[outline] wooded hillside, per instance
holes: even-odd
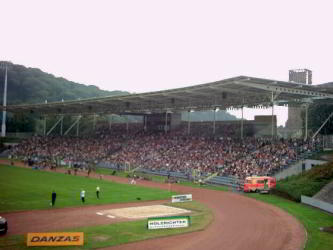
[[[108,91],[102,90],[95,86],[82,84],[73,82],[60,77],[56,77],[52,74],[46,73],[36,68],[28,68],[24,66],[15,64],[8,64],[8,91],[7,104],[41,103],[46,101],[51,102],[65,100],[75,100],[79,98],[86,98],[129,94],[128,92],[120,91]],[[2,94],[4,82],[4,70],[0,69],[0,89],[1,103],[3,98]]]

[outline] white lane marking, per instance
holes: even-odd
[[[98,215],[105,215],[103,213],[99,212],[95,213]]]
[[[106,216],[109,218],[115,218],[115,216],[109,215]]]

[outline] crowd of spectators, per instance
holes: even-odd
[[[60,160],[66,162],[96,162],[111,154],[115,151],[120,149],[123,139],[102,134],[94,137],[64,137],[56,136],[48,137],[36,136],[24,141],[12,149],[11,154],[14,157],[19,157],[26,160],[30,159],[36,161],[51,161]]]
[[[211,138],[194,136],[185,136],[177,134],[166,134],[161,133],[148,135],[143,134],[136,137],[125,147],[111,156],[107,161],[120,164],[125,163],[130,164],[136,167],[140,166],[146,169],[179,172],[190,174],[195,170],[199,173],[205,174],[218,173],[219,175],[232,176],[242,178],[253,175],[269,175],[287,166],[296,160],[300,153],[314,150],[314,144],[300,140],[283,140],[273,141],[266,139],[245,138],[241,140],[228,137]]]
[[[77,137],[43,137],[37,136],[24,141],[12,149],[11,156],[23,159],[33,159],[44,163],[59,160],[73,164],[84,164],[104,162],[121,165],[126,164],[137,167],[158,171],[182,172],[190,175],[194,172],[205,174],[216,173],[220,175],[242,178],[253,175],[270,175],[296,160],[300,153],[314,150],[315,143],[301,140],[280,140],[274,141],[263,138],[247,137],[242,140],[229,137],[210,137],[187,135],[183,130],[165,133],[153,133],[134,129],[124,132],[124,125],[119,131],[115,125],[111,133],[108,128],[99,129],[93,136]]]

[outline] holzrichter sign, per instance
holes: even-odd
[[[192,201],[192,194],[186,194],[182,195],[173,195],[172,198],[172,203],[179,202],[183,202]]]
[[[83,232],[60,232],[55,233],[28,233],[27,236],[27,246],[62,246],[79,245],[83,245],[84,243],[84,236]]]
[[[188,216],[171,216],[167,217],[162,217],[148,218],[148,229],[157,229],[176,228],[189,227],[190,225],[190,217]]]

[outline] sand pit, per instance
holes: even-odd
[[[172,216],[181,214],[190,213],[191,211],[189,210],[178,208],[162,205],[153,205],[149,206],[131,207],[117,209],[105,210],[98,212],[104,215],[109,216],[119,217],[131,219],[136,219],[152,217],[167,216]]]

